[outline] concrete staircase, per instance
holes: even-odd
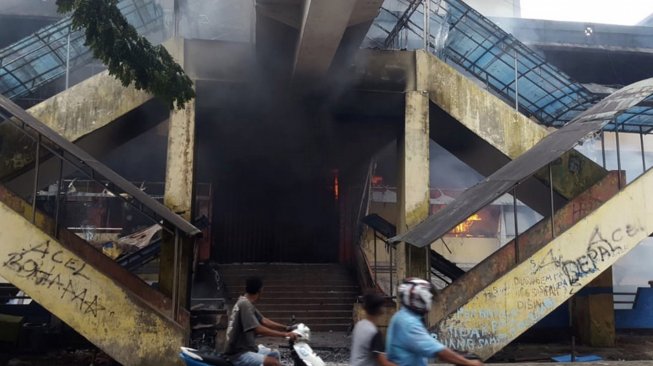
[[[50,159],[63,159],[77,172],[83,172],[117,196],[128,197],[137,211],[148,215],[151,221],[161,224],[174,240],[186,240],[198,235],[201,231],[188,223],[60,135],[4,97],[0,96],[0,109],[3,115],[2,126],[13,134],[0,134],[5,142],[16,136],[35,140],[36,144],[26,145],[24,150],[37,158],[34,165],[24,167],[34,169],[37,178],[27,190],[32,190],[30,195],[19,195],[0,182],[0,275],[119,363],[129,365],[179,364],[178,351],[180,346],[187,343],[188,335],[189,312],[175,303],[175,299],[153,288],[67,228],[62,218],[72,210],[64,210],[63,206],[39,205],[36,191],[55,183],[40,172],[44,169],[43,159],[51,157],[42,153],[46,147],[55,153]],[[59,188],[56,193],[58,202],[68,195]]]
[[[177,318],[171,318],[172,306],[170,299],[152,288],[76,235],[62,228],[55,239],[53,232],[55,222],[38,211],[34,223],[30,223],[31,205],[7,191],[0,185],[0,261],[0,276],[6,279],[114,359],[125,365],[176,364],[179,345],[184,345],[188,336],[187,331],[188,315],[185,311]],[[137,338],[144,342],[132,342]]]
[[[360,291],[353,276],[344,266],[337,264],[231,264],[219,266],[219,271],[222,277],[231,305],[244,291],[246,278],[250,276],[258,276],[263,279],[264,287],[261,299],[256,305],[259,310],[267,318],[283,323],[289,323],[294,315],[297,321],[305,323],[314,331],[347,331],[352,325],[353,304]]]

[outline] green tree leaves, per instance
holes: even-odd
[[[133,84],[136,89],[145,90],[161,99],[172,109],[176,108],[182,109],[186,103],[195,97],[193,83],[163,46],[154,46],[146,39],[138,34],[135,28],[130,25],[117,7],[118,0],[57,0],[58,11],[62,13],[71,13],[73,30],[84,29],[86,38],[86,45],[93,51],[94,57],[102,61],[108,68],[109,73],[121,81],[123,87]]]

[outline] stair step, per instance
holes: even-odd
[[[314,325],[337,324],[352,324],[352,316],[346,317],[330,317],[326,318],[306,317],[296,318],[297,321],[308,325],[312,330]],[[280,318],[270,318],[271,320],[276,321],[282,323],[288,323],[288,318],[282,317]]]
[[[327,332],[331,331],[336,332],[342,332],[349,331],[352,327],[351,323],[347,324],[317,324],[313,326],[309,326],[312,332]]]
[[[312,310],[300,308],[301,309],[295,309],[279,308],[267,310],[263,315],[268,315],[272,316],[275,314],[299,314],[312,313],[317,314],[316,317],[323,317],[322,313],[323,314],[338,314],[351,313],[353,309],[353,305],[351,308],[338,310],[318,309],[314,309]]]
[[[264,285],[261,299],[256,305],[263,315],[273,320],[283,323],[289,323],[293,317],[298,321],[308,324],[313,331],[346,331],[350,329],[352,323],[353,305],[361,291],[354,278],[347,269],[340,265],[329,264],[307,265],[299,265],[249,264],[247,265],[221,265],[218,269],[226,289],[231,298],[232,304],[245,290],[245,280],[251,276],[259,276],[263,281]]]
[[[295,303],[283,304],[261,304],[256,306],[262,313],[266,310],[280,309],[286,309],[295,311],[298,310],[351,310],[353,309],[353,301],[348,303],[319,304],[299,304]]]
[[[287,292],[289,293],[296,292],[300,292],[305,293],[311,291],[319,291],[320,286],[319,288],[313,284],[309,285],[293,285],[271,286],[264,286],[263,291],[264,294]],[[359,287],[355,285],[350,284],[348,285],[332,285],[325,287],[329,290],[326,291],[347,292],[359,292]],[[245,292],[245,286],[230,286],[227,282],[226,289],[231,293],[236,293],[241,294]]]
[[[355,303],[358,293],[338,294],[331,294],[327,293],[310,295],[298,293],[280,293],[277,294],[263,293],[263,296],[258,300],[257,304],[268,304],[280,299],[288,300],[285,302],[299,302],[297,303],[315,302],[319,299],[322,299],[327,302],[338,300]],[[227,298],[232,302],[237,301],[241,294],[238,293],[232,294]]]
[[[301,298],[301,304],[306,305],[310,305],[343,304],[347,304],[351,306],[354,302],[354,298],[352,298],[350,302],[344,302],[342,298]],[[257,301],[256,306],[260,307],[264,305],[295,304],[297,304],[297,300],[300,298],[263,298],[259,301]]]

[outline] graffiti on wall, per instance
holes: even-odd
[[[52,245],[50,239],[36,244],[27,246],[17,251],[9,253],[1,265],[8,270],[14,272],[16,276],[32,281],[35,285],[52,291],[60,300],[69,302],[82,314],[97,318],[99,313],[107,311],[106,307],[102,305],[102,299],[90,287],[91,282],[86,270],[87,266],[84,262],[62,250],[56,245]]]
[[[484,354],[483,349],[500,348],[537,322],[567,299],[571,295],[578,291],[594,277],[607,268],[622,255],[630,249],[631,244],[646,236],[647,231],[641,223],[633,222],[608,230],[596,226],[589,233],[584,243],[559,243],[545,252],[537,253],[488,287],[435,327],[436,332],[442,342],[449,347]],[[577,245],[583,245],[584,249],[579,252]]]

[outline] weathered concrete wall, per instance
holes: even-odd
[[[4,203],[0,203],[0,274],[113,358],[126,365],[178,364],[178,347],[185,344],[186,334],[184,329],[146,304],[138,294],[132,293],[79,256],[32,224]]]
[[[417,79],[417,88],[421,90],[428,90],[431,101],[497,149],[512,159],[527,151],[548,134],[546,128],[527,118],[487,91],[479,87],[476,83],[434,56],[422,51],[416,51]]]
[[[526,260],[492,283],[436,326],[436,330],[443,342],[452,347],[471,351],[487,358],[502,348],[590,282],[649,235],[653,229],[653,172],[649,171],[573,226],[560,234]]]
[[[531,148],[549,133],[545,127],[526,117],[436,57],[420,49],[416,54],[416,81],[418,90],[427,90],[433,102],[470,130],[511,159],[515,158]],[[572,150],[553,165],[554,187],[558,193],[569,199],[574,197],[595,183],[606,174],[605,170],[583,155]],[[546,181],[549,175],[543,171],[539,178]]]

